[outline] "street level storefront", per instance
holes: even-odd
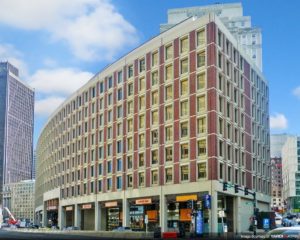
[[[53,199],[46,201],[46,207],[47,215],[46,213],[47,219],[47,223],[45,225],[49,227],[58,226],[58,213],[59,199],[55,198],[57,199]]]
[[[94,230],[95,228],[95,210],[94,203],[88,203],[86,204],[82,204],[81,207],[81,229],[84,230]]]
[[[122,226],[122,214],[123,216],[122,209],[122,202],[120,201],[113,201],[109,202],[105,202],[104,204],[106,216],[106,229],[107,231],[111,231],[121,226]]]
[[[66,206],[65,209],[65,213],[66,223],[65,221],[66,227],[68,227],[74,226],[74,214],[75,216],[74,210],[74,206]]]

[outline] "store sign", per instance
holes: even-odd
[[[147,198],[145,199],[137,199],[135,202],[136,205],[140,205],[151,204],[152,203],[152,199],[151,198]]]
[[[84,204],[86,205],[82,205],[82,209],[91,209],[92,208],[92,204]]]
[[[59,208],[56,206],[49,206],[48,205],[47,210],[57,210]]]
[[[73,206],[68,206],[67,208],[66,206],[66,211],[72,211],[73,210]]]
[[[190,200],[194,200],[197,201],[197,195],[184,195],[182,196],[176,196],[176,201],[179,202],[185,202]]]
[[[117,207],[118,206],[118,202],[117,201],[113,201],[111,202],[107,202],[105,203],[105,207]]]

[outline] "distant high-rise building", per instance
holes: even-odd
[[[168,22],[160,25],[160,31],[163,32],[188,18],[193,17],[200,17],[209,13],[213,13],[217,15],[230,32],[236,39],[244,51],[256,64],[259,69],[262,70],[262,40],[261,29],[256,27],[252,27],[251,22],[251,16],[243,16],[243,8],[241,3],[235,3],[231,4],[218,4],[206,6],[191,7],[187,8],[169,9],[168,12]]]
[[[32,169],[32,177],[30,178],[35,179],[36,173],[36,151],[34,151],[33,154]]]
[[[34,91],[19,79],[19,73],[18,69],[8,62],[0,62],[0,195],[1,193],[0,200],[2,202],[3,185],[6,184],[17,182],[31,178],[32,165],[33,143],[34,109]]]

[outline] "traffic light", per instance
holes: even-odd
[[[228,183],[227,182],[223,182],[223,191],[227,191]]]
[[[245,195],[248,195],[249,194],[248,189],[246,186],[244,190]]]
[[[236,184],[235,183],[234,188],[235,193],[239,193],[239,186]]]

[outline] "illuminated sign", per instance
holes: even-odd
[[[82,209],[91,209],[92,208],[92,204],[84,204],[86,205],[82,205]]]
[[[113,201],[111,202],[107,202],[105,203],[105,207],[117,207],[118,205],[117,201]]]
[[[72,211],[73,210],[73,206],[68,206],[67,208],[66,206],[66,211]]]
[[[193,200],[197,201],[197,195],[184,195],[182,196],[176,196],[176,201],[179,202],[185,202],[189,200]]]
[[[137,199],[135,202],[136,205],[138,205],[151,204],[152,203],[152,199],[150,198],[146,198],[144,199]]]

